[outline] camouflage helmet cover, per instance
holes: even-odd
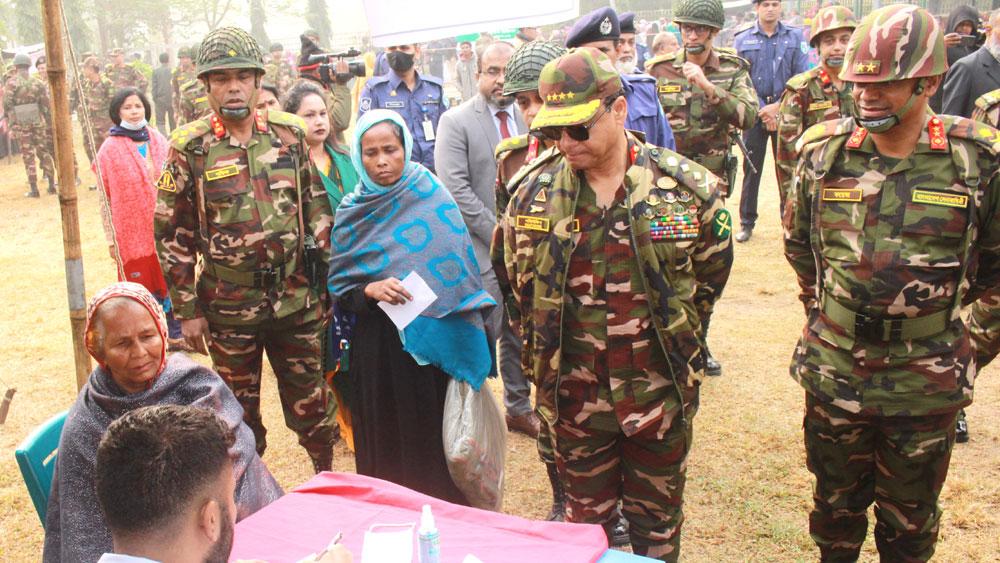
[[[562,45],[551,42],[537,40],[520,45],[514,52],[506,65],[503,95],[508,96],[521,92],[537,90],[539,86],[539,77],[544,65],[568,52]]]
[[[931,14],[922,8],[905,4],[895,4],[875,10],[863,18],[853,33],[849,44],[840,78],[846,81],[862,83],[886,82],[904,79],[936,76],[945,73],[948,67],[941,25]]]
[[[12,61],[12,66],[17,67],[31,67],[32,63],[30,58],[27,54],[23,53],[17,53],[14,57]]]
[[[236,27],[223,27],[212,31],[204,38],[199,49],[196,63],[198,78],[211,71],[232,69],[253,69],[260,72],[264,72],[263,54],[256,40],[244,30]]]
[[[193,58],[191,49],[188,47],[183,47],[183,46],[178,49],[177,56],[179,58]]]
[[[853,13],[849,8],[837,5],[824,7],[817,12],[811,23],[810,44],[814,49],[817,45],[819,36],[825,32],[840,29],[855,29],[858,23]]]
[[[539,95],[544,102],[532,123],[532,128],[573,126],[587,122],[597,114],[604,99],[619,94],[622,90],[621,78],[611,61],[605,54],[593,48],[585,47],[571,49],[565,54],[545,65],[539,77]]]
[[[679,24],[684,23],[696,25],[705,25],[718,29],[722,29],[725,24],[725,15],[723,6],[721,0],[681,0],[674,11],[673,21]]]

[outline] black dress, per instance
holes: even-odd
[[[396,483],[446,501],[467,505],[467,501],[454,484],[447,468],[442,440],[443,411],[449,376],[434,366],[421,366],[403,349],[396,327],[375,303],[364,296],[362,287],[347,293],[339,302],[346,310],[356,313],[356,323],[353,330],[350,361],[354,387],[349,403],[352,412],[356,465],[357,472]]]

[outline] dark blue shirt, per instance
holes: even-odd
[[[676,150],[676,146],[674,136],[660,104],[656,89],[656,79],[646,74],[621,75],[628,108],[625,128],[643,132],[647,143],[672,150]]]
[[[388,109],[399,113],[403,118],[413,137],[414,143],[411,160],[420,163],[434,173],[434,146],[439,119],[442,113],[448,109],[448,101],[444,94],[440,79],[430,76],[417,75],[414,91],[410,91],[405,83],[394,71],[385,75],[371,78],[364,87],[359,100],[358,118],[370,109]],[[425,132],[425,127],[429,127],[432,134],[429,139]]]
[[[749,61],[751,78],[761,106],[778,102],[784,89],[786,82],[792,77],[807,70],[809,66],[808,56],[809,46],[799,28],[787,26],[779,21],[775,32],[770,37],[761,30],[758,23],[737,35],[734,41],[734,47],[738,55]]]

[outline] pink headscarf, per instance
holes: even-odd
[[[101,305],[111,299],[122,297],[131,299],[144,307],[154,319],[161,338],[161,359],[157,372],[157,376],[162,372],[166,364],[166,354],[168,330],[166,320],[162,308],[150,292],[142,285],[132,282],[118,282],[104,288],[93,297],[88,305],[85,335],[86,346],[90,354],[102,367],[106,367],[97,356],[96,349],[96,336],[94,331],[93,322],[97,312]]]

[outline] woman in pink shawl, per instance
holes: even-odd
[[[157,258],[153,233],[153,217],[156,201],[156,182],[168,151],[168,141],[147,123],[152,111],[148,99],[140,90],[130,87],[118,90],[111,103],[109,114],[114,123],[99,150],[94,164],[99,183],[105,194],[102,203],[102,219],[111,257],[116,262],[119,280],[141,284],[159,301],[168,316],[170,349],[183,349],[179,323],[173,319],[166,283]]]

